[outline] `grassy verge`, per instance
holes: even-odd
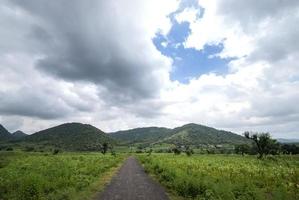
[[[250,156],[245,157],[232,155],[198,155],[190,157],[183,155],[177,156],[170,154],[154,154],[150,156],[144,155],[137,155],[138,159],[142,162],[147,172],[151,174],[163,184],[170,192],[170,199],[230,199],[264,199],[299,199],[299,157],[294,156],[278,157],[270,157],[272,159],[258,160],[254,157]]]
[[[104,187],[104,184],[108,182],[126,156],[120,154],[116,156],[108,155],[102,155],[98,153],[64,153],[56,155],[45,153],[33,153],[11,152],[0,152],[0,200],[15,200],[19,199],[34,200],[53,199],[57,200],[80,199],[90,199],[94,193]]]
[[[88,195],[81,195],[81,197],[86,196],[91,197],[93,198],[76,198],[79,200],[83,200],[97,199],[100,194],[111,181],[111,180],[113,177],[118,171],[121,166],[122,166],[123,162],[120,162],[118,165],[118,166],[112,168],[99,179],[100,180],[96,182],[89,188],[91,189],[87,191],[84,193]]]

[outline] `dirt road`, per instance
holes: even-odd
[[[145,173],[143,168],[137,161],[134,157],[129,157],[121,168],[117,175],[113,178],[111,182],[98,197],[97,200],[168,200],[168,198],[163,187],[156,182],[150,177]]]

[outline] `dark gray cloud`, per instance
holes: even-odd
[[[129,17],[126,21],[127,10],[125,14],[118,5],[114,3],[105,1],[69,1],[65,0],[61,1],[25,1],[13,0],[13,5],[23,9],[35,19],[28,36],[40,44],[39,49],[43,55],[36,63],[36,68],[46,73],[65,80],[72,81],[84,81],[98,84],[107,89],[115,102],[119,97],[120,103],[124,100],[134,101],[155,96],[159,90],[163,77],[154,72],[163,69],[167,71],[165,63],[163,59],[149,59],[147,56],[152,53],[150,48],[154,48],[150,40],[144,42],[140,37],[143,31],[137,23],[132,23]],[[134,12],[134,5],[131,10]]]
[[[24,116],[35,117],[43,119],[52,119],[65,117],[71,113],[72,109],[62,101],[56,98],[54,94],[49,93],[35,90],[35,88],[21,88],[21,89],[9,92],[3,93],[5,92],[0,92],[0,111],[1,115],[15,115]]]
[[[171,5],[165,2],[165,8],[158,12],[155,11],[156,5],[163,5],[157,1],[143,1],[135,0],[114,2],[101,0],[73,1],[64,0],[60,1],[34,1],[4,0],[0,6],[0,20],[1,24],[0,33],[0,118],[18,119],[23,120],[26,127],[31,126],[31,119],[38,120],[43,125],[45,121],[66,120],[70,119],[81,120],[89,120],[93,118],[106,120],[125,113],[132,113],[132,116],[151,117],[159,115],[163,104],[155,100],[165,82],[169,81],[170,59],[162,55],[155,47],[151,40],[160,27],[163,31],[167,26],[169,21],[164,22],[168,13],[174,9]],[[155,20],[155,16],[159,16],[159,20]],[[152,15],[154,10],[156,15]]]
[[[246,1],[230,0],[220,0],[217,6],[217,12],[223,15],[227,18],[232,18],[230,19],[241,21],[240,25],[247,31],[245,32],[251,32],[255,29],[250,29],[255,27],[256,23],[262,21],[260,20],[265,20],[273,18],[282,18],[285,16],[292,14],[298,10],[299,2],[296,0],[250,0]]]

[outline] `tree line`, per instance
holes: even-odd
[[[259,159],[265,156],[270,154],[273,155],[277,155],[282,153],[285,154],[299,154],[299,147],[294,144],[282,144],[278,143],[275,139],[272,139],[269,133],[261,133],[249,132],[245,132],[244,135],[246,138],[251,140],[253,144],[252,145],[244,144],[239,145],[235,146],[235,152],[238,154],[243,154],[241,155],[248,154],[257,154]]]

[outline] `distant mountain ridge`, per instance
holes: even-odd
[[[276,140],[281,143],[299,143],[299,139],[293,139],[295,138],[292,139],[278,138]]]
[[[23,138],[27,136],[28,135],[23,132],[19,130],[17,132],[16,130],[13,134],[12,132],[12,135],[14,139],[18,139]]]
[[[238,144],[249,143],[249,140],[244,137],[234,133],[226,131],[220,130],[206,126],[190,123],[173,129],[159,128],[155,127],[141,128],[132,129],[125,131],[120,131],[108,134],[117,140],[127,144],[139,143],[150,144],[168,143],[169,144],[186,144],[190,145],[209,144]]]
[[[0,141],[5,141],[13,139],[13,137],[9,131],[3,126],[0,124]]]
[[[183,126],[173,129],[173,134],[169,137],[164,139],[163,142],[170,143],[176,143],[193,145],[200,144],[236,144],[247,143],[248,141],[249,140],[244,137],[239,135],[231,132],[220,130],[206,126],[202,125],[194,124],[187,124]]]
[[[170,136],[172,129],[165,128],[161,127],[147,127],[145,128],[138,128],[120,131],[109,133],[109,137],[110,136],[115,139],[122,143],[126,144],[141,143],[153,143],[164,138],[168,136]]]
[[[244,137],[231,132],[221,130],[197,124],[188,124],[172,129],[160,127],[148,127],[119,131],[107,134],[92,125],[79,123],[67,123],[39,131],[31,135],[27,135],[21,131],[17,131],[11,135],[3,126],[0,125],[0,141],[11,141],[15,143],[22,143],[26,145],[28,144],[44,146],[50,146],[72,151],[98,151],[102,145],[106,142],[113,145],[144,145],[169,144],[192,145],[199,145],[204,144],[208,145],[227,144],[238,144],[249,143],[249,140]]]

